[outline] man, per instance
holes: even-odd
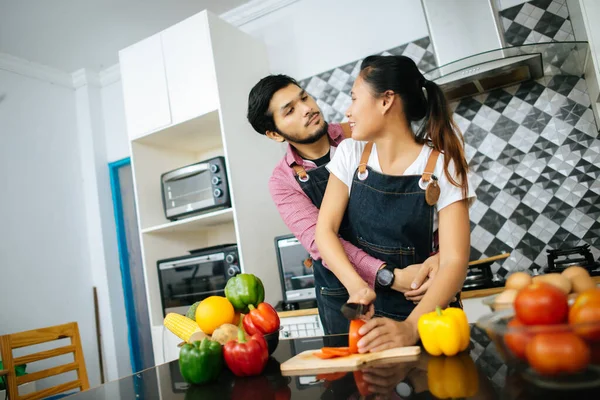
[[[271,196],[284,222],[309,253],[312,259],[318,308],[325,334],[347,333],[349,322],[341,313],[341,306],[348,300],[348,293],[339,280],[322,263],[315,241],[315,231],[319,210],[329,178],[329,171],[325,168],[339,143],[351,134],[346,124],[329,124],[325,121],[315,100],[302,89],[294,79],[285,75],[270,75],[260,80],[249,93],[248,120],[256,131],[279,143],[288,142],[287,153],[274,169],[269,184]],[[359,274],[372,288],[386,288],[404,292],[407,299],[417,302],[422,298],[437,270],[439,261],[437,256],[431,256],[423,265],[413,265],[403,269],[396,269],[392,266],[387,265],[346,241],[341,241],[346,253]],[[340,236],[344,237],[344,224],[340,228]]]

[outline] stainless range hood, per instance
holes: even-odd
[[[439,84],[450,101],[483,93],[494,89],[512,85],[528,80],[541,78],[544,74],[542,54],[526,51],[520,54],[512,49],[506,49],[503,32],[495,0],[421,0],[438,68],[426,74],[427,78]]]

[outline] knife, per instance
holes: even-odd
[[[352,320],[357,319],[366,314],[369,310],[370,306],[358,303],[345,303],[341,308],[341,312],[347,319]]]

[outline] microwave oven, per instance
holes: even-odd
[[[162,198],[165,217],[172,221],[204,213],[208,211],[231,206],[230,192],[227,178],[225,161],[224,157],[219,156],[167,172],[161,175]]]
[[[237,244],[227,244],[190,251],[191,254],[157,261],[157,265],[162,306],[164,315],[173,312],[185,315],[189,307],[195,303],[213,295],[224,296],[224,290],[228,280],[241,272]]]

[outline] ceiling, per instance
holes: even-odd
[[[117,63],[119,50],[168,27],[198,12],[207,9],[218,15],[247,2],[246,0],[0,0],[0,52],[59,69],[70,73],[82,68],[89,68],[100,71]]]

